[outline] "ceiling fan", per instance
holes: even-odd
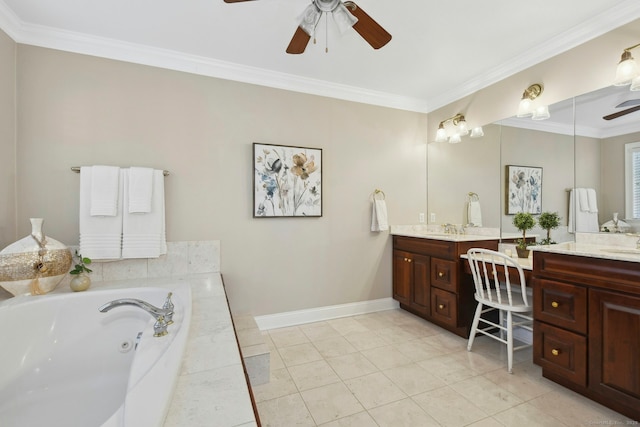
[[[384,46],[391,40],[392,36],[353,1],[329,0],[312,0],[312,3],[305,9],[300,18],[300,23],[295,32],[286,50],[290,54],[300,54],[304,52],[311,37],[315,33],[315,29],[322,15],[331,13],[339,29],[343,31],[351,27],[368,43],[375,49],[379,49]],[[225,3],[233,3],[253,0],[224,0]]]
[[[604,120],[612,120],[628,114],[640,110],[640,99],[634,99],[632,100],[628,100],[616,106],[615,108],[621,108],[623,107],[634,106],[603,117]]]

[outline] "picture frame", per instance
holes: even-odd
[[[542,177],[543,167],[512,165],[507,165],[507,169],[506,176],[507,180],[506,187],[506,206],[508,215],[514,215],[520,212],[524,212],[534,214],[540,214],[542,211]]]
[[[318,217],[322,217],[323,200],[322,169],[322,149],[297,146],[253,143],[253,164],[254,168],[253,189],[253,218]]]

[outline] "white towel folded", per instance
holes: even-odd
[[[151,208],[149,213],[129,213],[129,171],[124,172],[124,204],[122,246],[122,258],[156,258],[166,253],[164,202],[164,178],[162,170],[153,170],[153,190],[151,200]]]
[[[481,207],[480,202],[476,200],[471,200],[468,205],[468,222],[476,227],[482,227],[482,218]]]
[[[585,189],[576,188],[571,190],[570,194],[568,228],[568,232],[572,233],[577,232],[599,232],[599,227],[598,216],[597,212],[584,211],[583,212],[579,197],[580,191]]]
[[[82,167],[80,174],[80,199],[79,208],[80,252],[84,257],[88,257],[95,260],[108,259],[119,259],[121,255],[122,213],[122,191],[117,191],[118,196],[115,203],[118,208],[115,216],[92,216],[91,212],[93,171],[93,167]]]
[[[128,213],[147,213],[151,212],[151,206],[153,187],[153,177],[154,171],[152,168],[136,167],[129,168],[128,183]]]
[[[579,210],[583,212],[590,212],[590,207],[588,199],[587,190],[588,189],[582,188],[577,188],[574,190],[576,190],[578,197]]]
[[[598,211],[597,202],[597,198],[595,189],[589,187],[586,191],[587,195],[587,199],[589,208],[589,212],[593,213],[597,213]]]
[[[372,218],[371,231],[384,231],[389,229],[388,220],[387,209],[385,201],[377,199],[373,201],[372,214]]]
[[[90,207],[90,215],[95,216],[116,216],[118,211],[118,201],[120,190],[119,178],[120,176],[120,168],[111,166],[99,166],[81,167],[81,171],[90,167],[92,176],[91,180]]]

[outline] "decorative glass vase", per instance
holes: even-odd
[[[91,284],[91,280],[90,276],[84,273],[74,274],[70,282],[70,288],[75,292],[85,291],[89,288]]]
[[[39,295],[52,291],[62,280],[68,272],[72,262],[71,252],[67,246],[60,242],[44,235],[42,231],[43,218],[30,218],[32,229],[31,234],[4,248],[0,253],[0,286],[14,295],[22,295],[26,294]]]

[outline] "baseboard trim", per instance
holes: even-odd
[[[399,303],[391,298],[383,298],[381,299],[371,300],[337,305],[327,306],[260,316],[256,316],[255,320],[260,330],[266,330],[328,320],[343,317],[394,309],[399,307]]]

